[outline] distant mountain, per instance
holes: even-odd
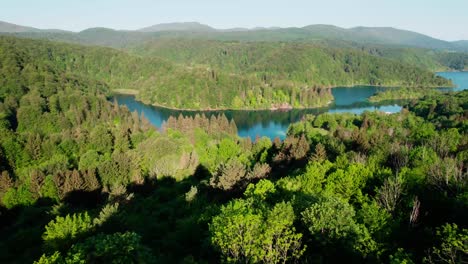
[[[32,27],[23,26],[10,23],[6,22],[0,21],[0,32],[3,33],[32,33],[36,32],[51,33],[67,33],[67,32],[71,33],[72,32],[64,30],[56,29],[40,29]]]
[[[14,24],[1,21],[0,22],[0,32],[14,33],[25,32],[39,32],[42,30],[31,27],[22,26]]]
[[[434,49],[442,50],[447,49],[449,50],[454,48],[453,43],[437,39],[415,32],[388,27],[358,27],[347,29],[329,25],[310,25],[302,28],[307,31],[308,36],[323,39],[333,39],[350,41],[362,43],[382,44],[391,45],[400,45],[404,46]]]
[[[463,45],[468,45],[468,40],[461,40],[457,41],[455,41],[452,43]]]
[[[468,40],[459,40],[461,41],[457,41],[451,42],[456,46],[457,46],[460,51],[468,52]]]
[[[236,28],[220,29],[218,29],[218,31],[223,32],[238,32],[247,31],[251,30],[247,28],[236,27]]]
[[[202,32],[206,32],[213,31],[217,30],[207,25],[201,24],[197,22],[183,22],[181,23],[167,23],[159,24],[148,27],[143,28],[138,30],[138,31],[143,32],[151,32],[172,31],[183,31]]]
[[[452,45],[450,42],[445,41],[437,39],[418,33],[410,31],[404,30],[388,27],[357,27],[347,30],[356,36],[359,36],[362,40],[372,42],[388,44],[401,45],[420,47],[424,48],[439,49],[450,49]]]
[[[270,27],[218,29],[196,22],[170,23],[159,24],[137,30],[117,30],[105,28],[91,28],[77,33],[64,31],[50,30],[44,30],[16,25],[0,21],[0,33],[7,34],[12,34],[19,37],[38,38],[92,45],[107,46],[117,48],[122,48],[132,45],[137,45],[149,41],[164,38],[174,38],[205,39],[227,41],[261,41],[316,42],[339,43],[348,42],[360,45],[386,45],[396,47],[410,47],[452,52],[468,52],[468,41],[461,41],[451,42],[438,39],[415,32],[388,27],[357,27],[348,29],[330,25],[310,25],[300,28],[295,27],[287,28]]]

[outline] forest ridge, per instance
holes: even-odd
[[[142,38],[148,40],[163,36],[187,36],[193,38],[223,39],[228,40],[271,41],[312,41],[316,39],[341,40],[360,43],[375,44],[398,45],[410,47],[467,52],[468,48],[467,42],[463,40],[455,41],[446,41],[434,38],[420,33],[389,27],[355,27],[347,29],[331,25],[326,25],[320,24],[301,27],[291,27],[287,28],[275,27],[236,28],[224,29],[218,29],[196,22],[186,22],[164,23],[150,26],[135,30],[118,30],[100,27],[96,27],[83,30],[77,33],[58,29],[40,29],[18,25],[0,21],[0,32],[22,34],[34,33],[29,36],[45,37],[58,38],[64,40],[75,37],[75,41],[88,41],[92,42],[99,38],[104,39],[113,40],[108,36],[127,36],[126,39],[131,42],[137,42],[142,41]],[[91,37],[94,35],[95,40]]]
[[[375,85],[416,87],[422,89],[441,86],[451,86],[450,82],[425,69],[388,59],[370,55],[365,52],[353,49],[333,48],[313,44],[291,43],[287,44],[275,43],[234,43],[174,40],[148,44],[149,48],[142,49],[141,54],[159,53],[155,55],[134,55],[121,51],[108,48],[89,47],[38,40],[33,40],[9,37],[0,37],[5,66],[1,69],[15,74],[4,79],[17,78],[19,84],[30,78],[29,74],[37,75],[42,73],[31,69],[47,67],[55,72],[103,83],[108,92],[121,89],[136,91],[136,98],[146,103],[172,108],[189,109],[269,109],[284,105],[299,108],[327,106],[333,99],[329,88],[334,86],[353,85]],[[23,56],[20,60],[14,61],[19,56]]]

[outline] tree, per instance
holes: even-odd
[[[145,246],[141,244],[141,237],[137,234],[133,232],[127,232],[125,233],[116,233],[108,235],[104,234],[99,234],[89,238],[84,241],[73,246],[67,255],[67,259],[83,259],[87,263],[113,263],[117,264],[132,263],[156,263],[154,257],[149,249]]]
[[[82,176],[78,170],[73,170],[73,171],[66,173],[66,177],[64,183],[63,191],[65,194],[69,193],[73,191],[85,190],[85,184],[84,180]]]
[[[71,215],[67,215],[64,217],[58,216],[53,220],[47,224],[45,228],[46,230],[43,235],[44,243],[49,247],[56,250],[61,249],[67,248],[71,245],[78,239],[90,232],[93,227],[92,219],[87,212],[83,213],[75,214]]]
[[[355,212],[352,206],[345,202],[337,198],[326,198],[322,201],[314,204],[302,212],[302,219],[308,228],[311,234],[323,238],[323,242],[336,240],[350,237],[354,233],[355,224],[354,220]]]
[[[41,148],[42,140],[39,134],[30,134],[27,139],[27,141],[25,147],[26,150],[31,157],[35,160],[39,159],[41,155]]]
[[[414,263],[411,258],[411,255],[405,252],[402,248],[398,248],[398,249],[394,254],[390,255],[390,264],[414,264]]]
[[[44,254],[44,255],[41,256],[39,260],[35,261],[34,260],[34,264],[60,264],[65,262],[60,252],[59,251],[55,251],[52,255],[49,256]]]
[[[355,217],[355,212],[352,206],[346,202],[334,197],[326,197],[314,204],[302,212],[302,220],[315,239],[317,241],[327,248],[339,249],[341,246],[352,252],[354,251],[359,253],[364,257],[378,252],[378,245],[372,238],[367,228],[363,225],[356,222]]]
[[[42,172],[37,170],[33,170],[30,175],[30,191],[37,197],[41,196],[41,195],[40,191],[44,181],[45,177],[45,176]]]
[[[265,263],[285,263],[290,260],[299,259],[304,252],[306,248],[301,246],[301,242],[302,234],[296,233],[293,225],[295,218],[294,211],[292,205],[289,203],[282,202],[275,205],[273,209],[267,214],[265,225],[265,230],[262,236],[262,241],[264,253],[262,260]]]
[[[95,169],[88,169],[83,173],[84,185],[87,191],[94,191],[100,188],[101,186],[97,178]]]
[[[260,262],[269,263],[284,263],[289,260],[299,258],[305,250],[301,243],[302,234],[296,233],[293,226],[294,218],[294,212],[290,203],[278,203],[271,210],[260,203],[255,206],[252,199],[247,200],[235,200],[222,207],[220,215],[214,217],[210,225],[211,241],[222,253],[228,262],[237,263],[256,263]],[[264,187],[254,188],[258,190],[253,192],[257,198],[264,199],[263,195],[258,196],[261,191],[259,189],[263,190],[266,184],[268,186],[268,180],[260,184]],[[270,190],[265,193],[272,192],[271,188],[267,188]]]
[[[313,161],[321,162],[327,159],[327,155],[326,150],[323,144],[319,143],[318,143],[315,148],[315,151],[311,158],[312,158]]]
[[[256,201],[265,201],[267,197],[271,194],[276,192],[276,189],[274,185],[271,181],[262,179],[256,184],[249,184],[244,194],[245,194],[246,197],[250,197],[254,199]]]
[[[326,188],[327,190],[339,195],[343,198],[347,200],[360,195],[362,190],[366,184],[367,180],[372,177],[372,173],[369,168],[362,164],[348,164],[344,169],[338,169],[334,172],[329,175],[327,179]],[[339,159],[335,162],[338,163]]]
[[[390,163],[397,173],[399,171],[408,164],[409,160],[409,147],[405,145],[403,146],[402,146],[397,143],[396,143],[391,146],[391,147],[389,159],[390,159]]]
[[[57,251],[50,256],[44,255],[34,264],[85,263],[110,263],[114,264],[135,263],[157,263],[149,248],[141,244],[141,237],[137,234],[133,232],[125,232],[127,233],[100,234],[90,237],[83,241],[72,246],[70,250],[64,255]]]
[[[100,156],[96,150],[89,150],[80,156],[79,165],[79,169],[82,170],[88,169],[91,168],[97,168],[100,162]]]
[[[358,222],[363,224],[373,236],[380,241],[386,241],[391,230],[391,223],[392,215],[384,209],[380,207],[378,203],[374,200],[370,200],[362,204],[361,208],[357,211],[357,215]]]
[[[268,164],[264,163],[255,163],[254,167],[248,172],[246,176],[248,180],[259,179],[266,178],[269,174],[271,172],[271,168]]]
[[[301,135],[301,136],[297,142],[297,144],[293,144],[291,148],[291,154],[294,159],[299,160],[305,157],[309,151],[310,150],[310,146],[306,139],[304,135]]]
[[[385,208],[388,212],[393,213],[397,207],[400,201],[403,190],[403,182],[400,176],[390,177],[385,180],[384,183],[377,193],[379,202],[383,208]]]
[[[252,155],[256,161],[260,162],[261,163],[266,163],[269,155],[269,152],[272,146],[272,143],[270,139],[266,137],[263,137],[258,140],[255,143],[252,148]]]
[[[225,162],[232,158],[237,157],[241,152],[242,151],[240,147],[233,139],[226,137],[221,140],[218,146],[217,160],[218,158],[220,162]]]
[[[131,180],[131,173],[133,169],[133,164],[129,157],[124,153],[120,153],[113,155],[112,159],[103,163],[99,166],[98,170],[103,186],[107,186],[112,188],[119,186],[126,186]]]
[[[468,260],[468,229],[461,229],[455,224],[446,224],[441,227],[437,228],[436,237],[439,245],[433,247],[431,251],[429,256],[425,258],[426,262],[431,263],[449,263],[447,264],[466,263]]]
[[[258,240],[260,236],[260,232],[263,220],[261,215],[254,213],[249,202],[244,200],[235,200],[222,208],[220,215],[214,217],[210,225],[211,239],[212,243],[221,251],[228,262],[248,263],[260,261],[259,252],[260,249]]]
[[[0,201],[2,197],[11,187],[13,187],[14,183],[8,172],[9,171],[2,171],[0,175]]]
[[[27,186],[23,185],[22,185],[17,188],[12,187],[6,191],[6,192],[3,196],[2,201],[6,208],[10,209],[16,206],[28,206],[32,205],[35,201],[33,194],[32,194]]]
[[[217,172],[210,180],[210,185],[215,188],[221,189],[227,191],[233,190],[237,186],[241,185],[245,179],[247,171],[246,170],[246,166],[237,159],[230,159],[227,163],[223,164],[219,167]]]
[[[112,152],[113,144],[113,137],[112,135],[106,127],[101,125],[97,125],[92,131],[90,135],[90,142],[92,149],[99,153],[103,154],[106,153],[110,153]]]
[[[449,191],[455,194],[462,190],[467,186],[468,174],[466,171],[463,171],[463,165],[455,159],[451,158],[445,158],[442,160],[438,160],[433,164],[429,167],[428,174],[428,180],[431,185],[442,191]]]
[[[58,191],[53,179],[54,178],[50,175],[48,176],[46,176],[44,180],[44,183],[41,188],[41,193],[42,197],[47,198],[49,198],[55,201],[59,201],[59,191]]]

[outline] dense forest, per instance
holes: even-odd
[[[433,96],[410,103],[402,113],[389,115],[370,111],[361,115],[343,114],[325,114],[307,117],[301,122],[292,125],[284,141],[259,138],[255,142],[236,136],[235,124],[221,116],[208,119],[201,116],[171,118],[161,132],[151,127],[145,119],[106,100],[100,84],[73,80],[75,85],[62,81],[58,83],[22,83],[17,93],[4,96],[0,105],[2,137],[0,141],[1,176],[0,187],[2,225],[0,246],[2,262],[13,263],[83,263],[121,262],[130,263],[206,263],[223,261],[241,263],[268,263],[289,262],[326,263],[344,261],[355,263],[461,263],[466,260],[468,232],[467,227],[467,124],[468,92]],[[52,71],[43,77],[57,78]]]
[[[427,86],[449,85],[448,81],[419,68],[372,55],[367,51],[299,43],[248,43],[207,41],[181,41],[153,42],[130,53],[103,47],[92,47],[0,36],[0,263],[354,263],[467,263],[468,256],[468,92],[417,94]],[[359,83],[412,86],[379,95],[374,100],[384,100],[406,92],[410,101],[400,113],[329,114],[307,115],[289,127],[286,139],[242,138],[238,136],[236,123],[222,115],[173,116],[160,128],[153,127],[146,118],[108,99],[112,91],[118,89],[137,90],[137,98],[145,102],[178,108],[225,108],[248,109],[269,108],[286,104],[298,108],[322,105],[332,99],[328,86]]]
[[[237,108],[242,109],[267,108],[291,102],[290,97],[296,98],[295,106],[302,107],[310,107],[326,105],[332,98],[329,90],[313,87],[306,87],[291,89],[287,84],[277,87],[270,87],[257,77],[230,76],[226,73],[218,73],[213,70],[202,67],[185,67],[157,58],[151,58],[145,59],[107,48],[98,48],[31,40],[8,38],[2,37],[0,41],[2,56],[4,81],[16,82],[19,86],[21,82],[50,81],[54,82],[58,80],[43,80],[41,76],[47,71],[53,71],[59,76],[74,76],[82,79],[100,82],[111,90],[126,89],[141,91],[138,98],[146,102],[174,108]]]
[[[214,43],[214,47],[208,46],[201,51],[201,45],[195,45],[189,49],[177,49],[172,53],[189,54],[197,53],[199,57],[189,57],[197,64],[189,65],[174,62],[156,57],[144,58],[108,48],[89,47],[35,40],[0,37],[0,49],[2,60],[2,74],[4,82],[13,82],[17,86],[22,86],[24,82],[58,82],[60,78],[78,78],[88,81],[100,82],[111,90],[132,90],[137,92],[137,98],[143,102],[171,108],[194,109],[266,109],[284,107],[300,108],[326,106],[333,98],[328,88],[332,86],[361,84],[399,86],[450,86],[450,82],[427,71],[407,65],[372,56],[360,51],[327,48],[303,44],[222,44]],[[43,77],[50,70],[58,77],[49,79]],[[205,63],[205,58],[211,58]]]
[[[177,39],[164,39],[164,38],[145,42],[125,48],[133,53],[145,56],[153,56],[162,57],[182,63],[199,63],[226,67],[230,70],[242,68],[247,71],[249,65],[243,65],[242,56],[247,56],[253,59],[265,56],[261,53],[266,53],[281,52],[277,49],[272,52],[272,48],[279,47],[277,42],[248,43],[235,41],[228,42],[224,41],[179,38]],[[414,48],[387,45],[367,44],[334,40],[316,40],[305,43],[298,42],[288,43],[281,43],[284,49],[293,49],[310,48],[311,46],[324,48],[323,51],[336,59],[336,49],[355,50],[353,51],[366,53],[373,56],[400,62],[432,71],[455,70],[464,70],[468,68],[468,53],[435,51],[430,49]],[[316,63],[320,66],[322,62],[319,59]]]
[[[280,78],[323,86],[342,86],[362,84],[396,86],[407,85],[412,86],[437,84],[430,75],[418,76],[420,72],[408,72],[409,65],[431,69],[444,67],[441,63],[435,62],[430,58],[427,66],[419,60],[427,57],[423,50],[413,49],[421,52],[414,60],[402,60],[401,58],[410,58],[406,53],[413,53],[412,49],[393,49],[375,46],[370,47],[339,45],[335,48],[329,42],[316,44],[308,43],[274,43],[265,42],[259,43],[227,42],[203,40],[171,39],[165,39],[145,43],[132,49],[132,52],[143,56],[160,57],[180,63],[185,63],[191,65],[205,65],[231,72],[247,74],[254,72],[260,72],[266,75],[265,79]],[[468,57],[461,53],[454,53],[453,59],[463,60]],[[402,61],[406,64],[394,65],[395,61]],[[449,58],[443,65],[449,64]],[[412,82],[401,82],[408,79]],[[442,56],[440,52],[438,56]]]
[[[66,42],[87,45],[95,45],[116,48],[128,51],[141,51],[141,47],[147,48],[154,46],[153,42],[195,41],[200,42],[206,41],[255,43],[268,42],[273,43],[277,42],[290,43],[309,43],[329,47],[353,49],[366,52],[374,56],[386,58],[426,69],[431,71],[462,70],[468,70],[468,47],[464,41],[449,42],[436,39],[413,32],[389,28],[369,28],[361,27],[345,29],[328,25],[312,25],[301,28],[260,28],[251,30],[245,29],[219,30],[197,23],[177,23],[156,25],[136,31],[125,31],[106,28],[90,28],[77,33],[57,30],[40,30],[23,27],[21,32],[9,32],[9,27],[3,27],[0,21],[0,34],[29,38],[45,39],[62,42]],[[17,29],[22,27],[16,26]]]

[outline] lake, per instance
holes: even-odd
[[[177,116],[181,114],[188,116],[192,116],[202,113],[208,117],[211,115],[225,114],[228,119],[234,119],[238,129],[239,136],[244,137],[250,137],[254,139],[258,136],[265,136],[273,139],[277,137],[284,139],[290,124],[299,121],[305,114],[317,114],[327,112],[337,113],[342,112],[347,112],[359,114],[365,111],[378,111],[394,113],[401,110],[401,102],[395,101],[395,102],[380,104],[374,104],[367,102],[367,99],[378,91],[391,88],[376,87],[368,86],[359,86],[355,87],[340,87],[332,88],[332,93],[335,100],[329,107],[312,109],[296,109],[288,111],[272,111],[268,110],[252,111],[236,111],[232,110],[204,112],[173,110],[144,104],[135,100],[134,96],[128,95],[115,95],[114,97],[120,105],[124,105],[128,107],[130,111],[137,111],[141,116],[142,112],[146,118],[155,126],[160,128],[167,119],[171,116]],[[458,91],[468,89],[468,72],[439,72],[438,75],[452,80],[457,88],[440,88],[444,91]]]

